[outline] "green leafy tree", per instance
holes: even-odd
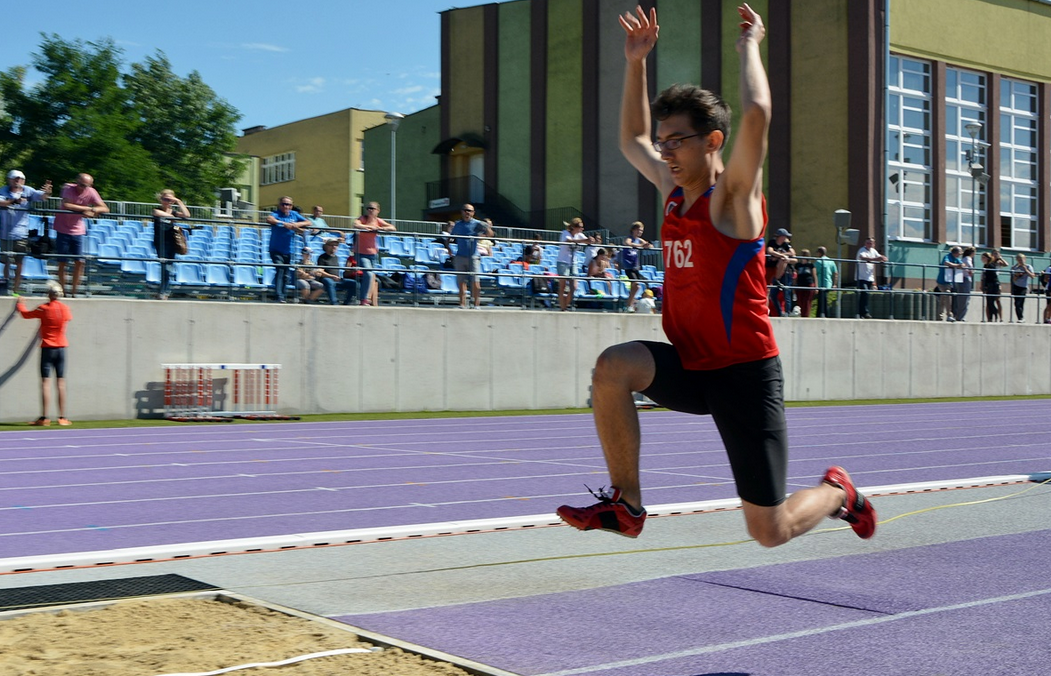
[[[146,150],[157,164],[165,185],[172,188],[188,202],[203,204],[211,201],[217,188],[229,185],[241,169],[240,163],[223,160],[225,153],[232,152],[236,145],[235,126],[241,116],[231,105],[217,96],[195,70],[182,79],[173,72],[169,61],[161,51],[154,57],[147,57],[144,64],[133,64],[125,81],[139,124],[133,139]]]
[[[39,53],[32,55],[32,64],[45,78],[35,86],[26,86],[27,68],[18,66],[0,74],[0,167],[20,166],[37,183],[49,178],[57,184],[72,180],[79,171],[92,174],[104,199],[151,202],[159,190],[168,186],[184,194],[188,202],[208,203],[238,168],[230,166],[223,156],[235,146],[234,126],[240,115],[203,83],[196,72],[185,79],[175,76],[163,54],[131,67],[131,74],[122,75],[122,53],[109,38],[97,42],[67,41],[55,34],[43,36]]]

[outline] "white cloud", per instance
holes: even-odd
[[[286,52],[290,51],[288,48],[267,43],[241,43],[241,48],[248,50],[278,52]]]
[[[424,89],[422,85],[415,85],[393,90],[392,93],[393,94],[401,96],[418,93]]]
[[[324,77],[315,77],[313,78],[309,78],[305,83],[301,84],[295,85],[296,92],[306,94],[315,94],[323,92],[326,81]]]

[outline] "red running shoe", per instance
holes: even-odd
[[[637,515],[633,514],[627,504],[622,501],[620,488],[612,487],[612,495],[601,488],[598,492],[588,489],[600,502],[590,506],[580,508],[564,505],[556,510],[557,515],[566,523],[582,531],[597,529],[603,530],[634,539],[641,533],[647,513],[644,509]]]
[[[877,513],[865,496],[858,492],[848,474],[843,468],[834,466],[828,469],[823,478],[823,482],[844,490],[845,494],[844,505],[838,514],[832,516],[848,522],[856,534],[863,539],[871,538],[875,532],[877,524]]]

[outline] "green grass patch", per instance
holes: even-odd
[[[401,420],[455,418],[525,416],[573,414],[591,414],[591,408],[568,408],[558,409],[491,411],[430,411],[408,412],[338,413],[299,416],[301,422],[327,422]],[[227,425],[264,424],[257,421],[234,419],[231,423],[195,422],[176,422],[160,419],[132,419],[122,420],[74,421],[73,428],[59,428],[53,420],[52,426],[45,428],[31,428],[24,422],[10,423],[0,423],[0,431],[69,429],[128,428],[199,425],[223,426]],[[914,399],[884,399],[786,402],[786,406],[792,408],[843,406],[989,401],[1005,401],[1051,399],[1051,395],[1021,395],[998,397],[957,397]]]

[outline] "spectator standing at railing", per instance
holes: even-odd
[[[71,424],[65,413],[66,394],[65,375],[65,350],[68,345],[65,329],[72,316],[70,308],[59,300],[63,294],[61,285],[53,281],[48,281],[48,301],[31,310],[27,309],[20,297],[16,304],[16,309],[26,319],[40,319],[40,333],[41,343],[40,364],[42,415],[30,424],[36,426],[50,426],[48,415],[51,393],[50,381],[52,368],[55,374],[58,398],[59,425],[66,426]]]
[[[812,301],[815,294],[815,262],[808,249],[802,249],[796,266],[796,299],[798,303],[793,310],[793,315],[800,315],[804,317],[810,317]]]
[[[793,284],[795,256],[795,252],[791,244],[791,234],[786,228],[781,228],[776,231],[772,242],[767,245],[765,262],[767,271],[767,276],[773,283],[769,288],[769,302],[771,316],[783,316],[790,313],[793,306],[792,290],[790,288]]]
[[[960,258],[962,250],[959,246],[953,246],[942,258],[939,269],[936,292],[938,296],[938,320],[951,322],[955,321],[954,310],[955,303],[956,277],[962,265]]]
[[[875,288],[875,268],[877,264],[888,260],[886,256],[879,254],[875,247],[875,239],[870,237],[866,239],[864,246],[857,252],[856,279],[859,292],[858,307],[858,316],[865,319],[872,319],[868,308],[869,298],[868,290]]]
[[[636,303],[636,295],[640,286],[645,283],[641,272],[640,257],[640,250],[652,248],[652,244],[643,239],[644,225],[641,221],[637,221],[632,224],[629,234],[624,242],[625,248],[620,249],[618,256],[621,273],[631,280],[629,291],[629,311],[634,311]]]
[[[14,268],[13,280],[7,290],[10,294],[18,292],[20,287],[24,256],[29,253],[29,210],[33,202],[39,202],[51,196],[52,186],[50,180],[45,181],[41,191],[25,185],[26,176],[19,170],[8,171],[6,184],[0,190],[0,232],[0,251],[9,252],[3,254],[3,280],[11,279],[11,268]]]
[[[380,204],[374,201],[367,203],[365,214],[354,221],[356,226],[354,251],[357,262],[363,271],[358,288],[359,304],[363,306],[370,306],[378,301],[378,295],[376,277],[372,270],[376,268],[378,251],[377,235],[379,231],[395,231],[395,226],[380,218]]]
[[[312,224],[294,209],[294,203],[291,197],[284,196],[279,199],[277,210],[268,215],[266,221],[272,227],[269,245],[269,253],[276,270],[274,281],[275,300],[279,303],[286,303],[286,288],[293,285],[295,277],[292,265],[292,248],[295,234],[303,234]]]
[[[467,287],[470,283],[474,308],[480,307],[481,287],[479,277],[481,266],[477,238],[482,236],[493,237],[494,233],[486,223],[475,218],[475,210],[472,204],[464,204],[461,210],[462,218],[454,224],[451,233],[455,241],[454,270],[457,274],[457,280],[459,291],[459,308],[467,308]]]
[[[1024,317],[1024,308],[1026,296],[1028,289],[1029,280],[1037,276],[1036,275],[1031,265],[1027,264],[1025,254],[1020,253],[1016,255],[1015,264],[1011,269],[1011,292],[1014,303],[1015,315],[1018,322],[1022,322]]]
[[[560,311],[566,311],[572,302],[576,287],[574,277],[576,276],[575,261],[575,254],[580,246],[590,244],[594,240],[583,233],[584,225],[582,219],[576,217],[566,224],[567,228],[560,235],[559,240],[561,244],[556,262],[557,273],[559,277],[558,284],[558,294]]]
[[[1043,324],[1051,324],[1051,264],[1049,264],[1047,268],[1045,268],[1041,275],[1041,284],[1044,288],[1045,298],[1045,307],[1043,313]]]
[[[960,258],[960,266],[954,273],[954,283],[953,314],[957,321],[964,321],[968,311],[970,297],[973,289],[974,267],[973,257],[976,250],[972,247],[963,248]]]
[[[66,283],[66,268],[68,259],[75,261],[69,297],[75,297],[84,269],[83,242],[87,229],[85,218],[95,218],[110,211],[93,185],[93,177],[86,173],[79,173],[75,183],[64,185],[61,194],[61,209],[65,211],[56,215],[54,219],[54,228],[56,232],[55,247],[56,253],[63,257],[58,259],[57,268],[58,281],[64,290]]]
[[[832,289],[838,285],[838,267],[836,262],[827,256],[827,249],[823,245],[816,249],[817,257],[814,262],[814,266],[817,286],[817,317],[829,317],[829,295]]]
[[[998,268],[1007,266],[1007,262],[1001,257],[998,251],[994,250],[990,252],[984,252],[981,256],[983,263],[983,269],[981,281],[981,290],[985,297],[985,310],[987,322],[997,321],[1002,322],[1002,309],[1000,296],[1002,291],[998,273]]]
[[[323,253],[319,255],[317,261],[316,278],[322,284],[330,305],[338,305],[337,291],[341,281],[340,268],[337,252],[340,241],[334,238],[324,240],[323,247]]]
[[[167,300],[169,296],[176,252],[175,229],[178,225],[177,220],[190,218],[190,212],[183,202],[169,189],[164,189],[157,195],[160,205],[152,211],[153,225],[153,239],[157,257],[160,262],[160,286],[157,298],[161,300]]]

